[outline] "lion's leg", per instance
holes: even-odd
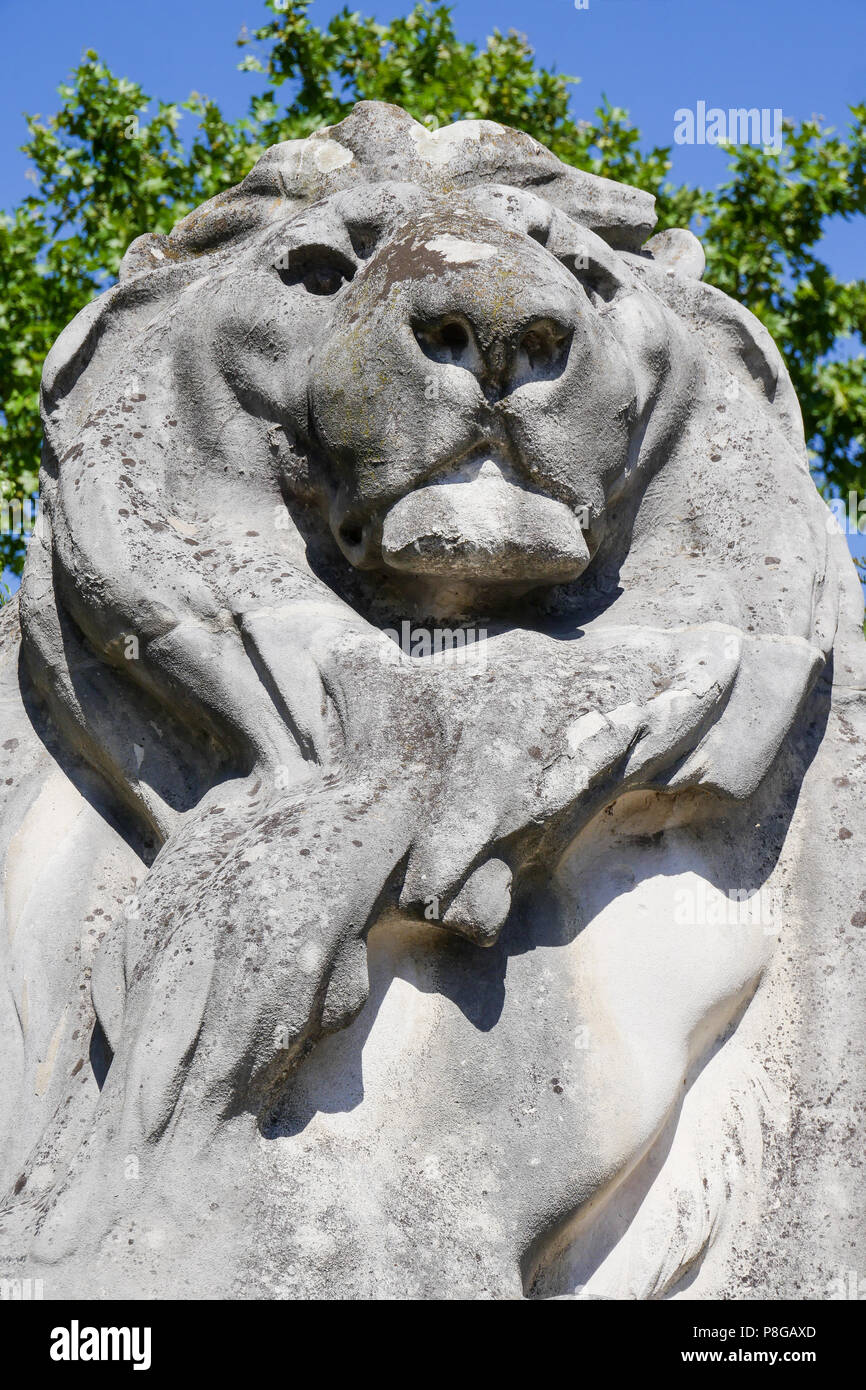
[[[221,807],[212,795],[158,859],[140,894],[139,915],[128,924],[121,972],[111,963],[111,981],[126,979],[127,995],[114,1059],[89,1134],[59,1191],[33,1251],[38,1261],[80,1261],[83,1249],[96,1250],[134,1194],[138,1203],[151,1198],[150,1184],[182,1185],[192,1152],[206,1148],[226,1122],[246,1111],[255,1116],[298,1061],[321,1035],[345,1026],[362,1006],[368,990],[365,933],[390,893],[394,897],[413,822],[405,801],[375,785],[350,788],[333,784],[287,804],[243,805],[237,800]],[[140,1186],[132,1188],[126,1175],[132,1160]],[[108,988],[97,971],[96,999]]]

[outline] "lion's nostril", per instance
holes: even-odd
[[[553,367],[563,359],[567,352],[571,337],[571,333],[548,321],[541,321],[528,330],[522,337],[520,347],[528,362],[531,371]]]
[[[560,374],[567,359],[572,336],[571,328],[551,317],[539,317],[509,330],[509,325],[495,325],[452,312],[435,319],[424,319],[412,325],[415,338],[426,357],[434,362],[462,367],[477,377],[489,400],[536,376],[547,379]]]
[[[549,355],[550,351],[550,342],[541,333],[533,331],[524,336],[523,343],[523,347],[527,354],[531,358],[541,358]]]
[[[442,325],[440,332],[440,338],[443,346],[454,352],[461,352],[465,350],[469,342],[467,330],[457,321]]]
[[[470,335],[465,325],[457,319],[452,318],[417,326],[414,330],[415,337],[425,354],[434,360],[442,362],[460,362],[470,347]]]

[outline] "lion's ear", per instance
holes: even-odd
[[[650,253],[654,261],[669,274],[681,275],[689,279],[701,280],[706,264],[706,257],[701,243],[693,233],[685,229],[668,229],[655,235],[645,243],[643,250]]]

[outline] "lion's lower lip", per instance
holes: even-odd
[[[384,517],[381,552],[385,564],[393,570],[427,576],[474,579],[490,583],[522,581],[560,583],[576,578],[586,567],[590,554],[578,520],[565,504],[515,484],[491,461],[468,480],[446,480],[414,491],[398,501]]]

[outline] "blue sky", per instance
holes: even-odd
[[[454,7],[459,35],[482,44],[493,28],[525,31],[541,62],[581,78],[573,97],[575,114],[588,117],[603,95],[629,109],[647,144],[672,144],[675,110],[705,101],[708,106],[778,108],[796,121],[819,112],[837,127],[845,127],[847,105],[866,101],[866,0],[610,0],[590,0],[587,10],[576,10],[572,0],[458,0]],[[17,149],[26,135],[22,111],[49,113],[57,107],[56,87],[87,47],[95,48],[116,72],[139,81],[154,98],[184,99],[193,88],[215,98],[230,117],[243,114],[260,78],[234,70],[242,54],[233,45],[242,24],[254,29],[266,13],[262,0],[152,0],[143,5],[126,5],[116,0],[42,0],[34,7],[17,0],[0,0],[0,206],[10,207],[27,193],[26,162]],[[864,228],[861,220],[829,231],[822,251],[834,274],[846,280],[864,275]],[[674,179],[712,186],[724,178],[725,154],[713,146],[674,146]],[[408,11],[411,0],[362,0],[350,6],[383,20]],[[343,6],[316,0],[309,11],[313,22],[324,23]]]
[[[704,100],[710,105],[778,108],[797,120],[819,112],[837,126],[844,126],[847,104],[866,100],[866,0],[614,0],[589,0],[589,10],[576,11],[571,0],[456,0],[458,33],[481,44],[494,27],[525,31],[543,62],[582,79],[573,92],[576,113],[588,116],[603,94],[628,109],[650,143],[671,144],[675,109]],[[240,55],[233,42],[243,24],[253,28],[267,12],[260,0],[148,0],[145,6],[126,6],[116,0],[43,0],[35,9],[19,0],[0,0],[0,203],[7,206],[26,192],[24,159],[15,151],[25,134],[21,111],[50,112],[56,105],[55,88],[86,47],[94,47],[116,71],[139,81],[154,97],[183,98],[194,88],[211,96],[232,116],[242,113],[259,78],[234,71]],[[718,148],[676,147],[674,173],[679,179],[714,184],[724,175],[725,157]],[[834,268],[841,276],[858,274],[858,233],[833,237]],[[351,6],[385,19],[407,11],[410,0],[366,0]],[[327,0],[315,0],[309,12],[313,21],[324,22],[342,7]]]

